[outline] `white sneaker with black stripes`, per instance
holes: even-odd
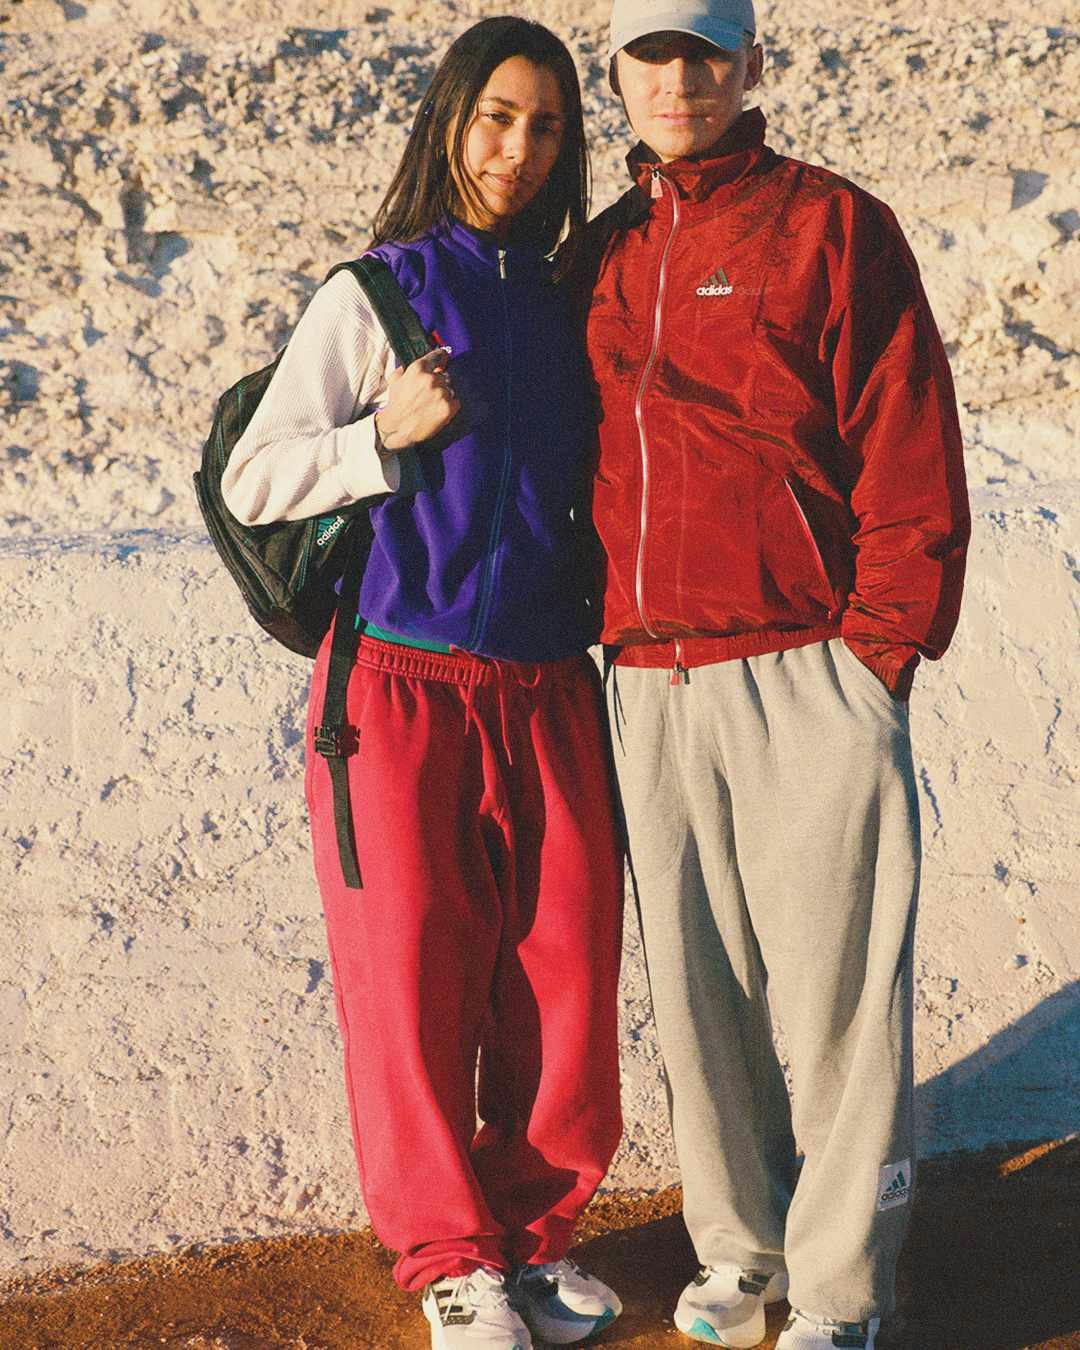
[[[557,1262],[517,1266],[507,1281],[508,1295],[512,1304],[537,1339],[551,1345],[571,1344],[595,1335],[612,1322],[622,1311],[622,1304],[617,1295],[600,1280],[584,1271],[573,1262],[565,1258]]]
[[[881,1319],[875,1316],[862,1323],[844,1322],[822,1318],[793,1309],[792,1314],[777,1341],[776,1350],[874,1350],[876,1338]]]
[[[680,1297],[674,1317],[676,1327],[691,1338],[705,1343],[745,1350],[758,1345],[766,1336],[765,1305],[786,1298],[788,1286],[787,1271],[773,1273],[748,1270],[733,1264],[702,1267]]]
[[[504,1275],[489,1267],[480,1267],[466,1275],[444,1278],[428,1284],[423,1291],[422,1309],[431,1327],[431,1350],[533,1350],[533,1343],[528,1328],[510,1305]]]

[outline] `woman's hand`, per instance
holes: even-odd
[[[446,369],[451,354],[441,346],[424,355],[407,367],[395,370],[390,378],[387,405],[376,414],[376,427],[383,446],[387,451],[396,452],[429,439],[444,428],[460,411],[461,405],[456,396]]]

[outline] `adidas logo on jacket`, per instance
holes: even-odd
[[[724,296],[731,295],[734,289],[728,280],[727,276],[722,267],[718,269],[698,287],[696,292],[698,296]]]

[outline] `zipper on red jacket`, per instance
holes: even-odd
[[[681,640],[676,639],[674,644],[675,658],[670,683],[671,687],[690,683],[689,669],[683,664],[682,659],[683,650]]]
[[[680,219],[678,190],[670,184],[673,200],[673,214],[672,227],[661,256],[656,304],[654,316],[654,330],[652,347],[640,380],[635,401],[635,418],[639,432],[642,468],[642,484],[639,543],[635,571],[635,594],[642,627],[654,638],[660,637],[649,625],[645,616],[644,591],[644,555],[648,516],[648,501],[649,481],[648,448],[644,422],[643,401],[646,386],[655,364],[659,347],[662,325],[662,308],[666,286],[668,259]],[[652,197],[662,197],[666,181],[657,167],[652,172]]]

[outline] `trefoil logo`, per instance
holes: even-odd
[[[697,288],[697,296],[726,296],[732,294],[733,288],[723,268],[719,268]]]

